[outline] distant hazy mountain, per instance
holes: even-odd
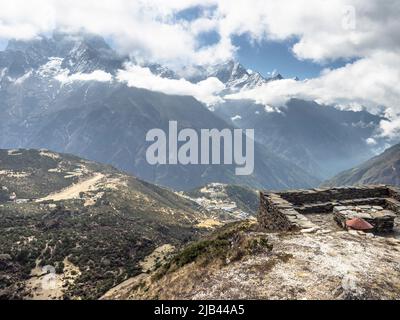
[[[328,178],[339,172],[361,163],[374,155],[372,148],[366,141],[372,136],[382,118],[363,112],[342,111],[332,107],[319,105],[316,103],[293,99],[284,107],[280,108],[276,111],[266,109],[264,105],[258,105],[250,101],[228,101],[216,108],[216,113],[222,118],[231,120],[232,124],[241,128],[254,128],[256,132],[256,140],[263,145],[266,146],[276,154],[284,157],[314,175],[322,179]]]
[[[144,140],[149,129],[159,128],[167,130],[169,120],[177,120],[180,128],[207,129],[234,128],[192,97],[167,95],[129,87],[111,78],[123,65],[127,58],[120,57],[99,37],[88,35],[73,36],[57,34],[50,39],[46,38],[30,41],[12,41],[4,52],[0,52],[0,107],[2,114],[0,121],[0,148],[47,148],[55,151],[72,153],[93,160],[113,165],[150,182],[179,189],[190,189],[212,182],[247,185],[257,188],[280,189],[315,186],[319,181],[301,168],[271,152],[259,143],[255,146],[255,173],[250,177],[236,177],[233,166],[151,166],[146,162],[145,155],[148,144]],[[148,66],[158,74],[169,77],[175,77],[165,68],[155,64]],[[90,75],[93,81],[79,81],[80,77],[88,77]],[[235,66],[237,75],[242,74],[241,68]]]
[[[400,143],[388,149],[382,154],[376,157],[375,157],[361,165],[352,169],[341,173],[332,179],[324,183],[323,186],[345,186],[365,184],[387,184],[400,186]]]

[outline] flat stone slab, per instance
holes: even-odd
[[[356,218],[360,218],[366,221],[371,224],[374,228],[372,232],[381,233],[385,233],[392,232],[394,227],[394,222],[396,215],[393,211],[385,209],[381,206],[363,205],[357,206],[340,206],[334,207],[333,211],[335,220],[343,229],[347,229],[346,222]]]

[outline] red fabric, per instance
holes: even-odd
[[[346,223],[347,227],[351,228],[355,230],[362,230],[360,231],[370,230],[374,228],[371,224],[364,220],[360,218],[354,218],[356,219],[348,220]]]

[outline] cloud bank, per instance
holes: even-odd
[[[382,132],[388,136],[398,131],[400,114],[399,72],[400,40],[400,1],[396,0],[241,0],[135,0],[87,0],[83,1],[67,0],[62,1],[56,0],[0,0],[0,40],[12,38],[27,39],[57,29],[65,31],[87,31],[112,39],[113,44],[120,52],[132,54],[138,60],[151,60],[176,68],[198,64],[213,64],[234,57],[237,49],[233,43],[234,36],[246,35],[251,42],[276,41],[290,41],[293,53],[297,58],[322,63],[348,58],[349,64],[339,69],[325,71],[317,78],[301,82],[290,80],[281,81],[231,98],[245,97],[268,104],[279,104],[291,97],[307,98],[348,108],[357,108],[363,106],[374,112],[383,108],[390,121],[382,124]],[[201,100],[210,103],[209,94],[213,79],[194,86],[182,80],[175,83],[179,89],[144,71],[130,68],[130,74],[141,73],[144,79],[140,81],[124,72],[119,76],[132,85],[158,88],[166,93],[193,94]],[[203,43],[204,36],[211,33],[217,34],[216,41],[212,43]]]
[[[76,81],[92,81],[105,82],[109,82],[113,79],[112,75],[101,70],[96,70],[91,73],[78,73],[70,75],[69,76],[68,71],[64,73],[62,73],[56,76],[55,79],[63,83],[68,83]]]
[[[172,95],[176,95],[193,96],[198,100],[208,105],[211,105],[223,101],[217,94],[225,89],[225,85],[216,78],[212,77],[195,84],[183,79],[178,80],[174,79],[163,78],[152,73],[148,68],[144,68],[133,64],[127,64],[123,70],[119,70],[117,77],[119,81],[127,83],[128,86],[140,88],[161,92]]]
[[[38,0],[34,1],[22,0],[0,0],[0,38],[29,38],[57,29],[72,31],[83,30],[112,38],[116,45],[122,50],[143,57],[150,57],[156,60],[187,64],[193,62],[204,64],[233,57],[236,49],[232,43],[232,36],[246,35],[253,41],[298,39],[293,44],[293,52],[298,58],[320,61],[342,58],[364,57],[381,50],[400,50],[400,20],[398,16],[400,12],[400,3],[396,0],[299,0],[295,1],[289,0],[174,0],[170,1],[158,0],[113,0],[87,0],[78,2],[74,0]],[[219,36],[219,41],[213,45],[202,44],[201,39],[207,32],[216,32]],[[195,12],[190,19],[186,13],[190,10]]]
[[[367,58],[361,59],[353,63],[337,69],[329,70],[325,70],[320,77],[303,81],[299,81],[287,79],[271,82],[252,90],[241,92],[227,96],[228,99],[251,99],[261,104],[279,106],[283,106],[290,98],[299,98],[316,101],[323,104],[335,105],[349,109],[361,109],[365,107],[374,112],[380,112],[383,106],[386,106],[388,116],[392,116],[395,114],[390,114],[390,106],[395,106],[399,104],[400,100],[400,86],[396,85],[400,80],[400,70],[395,67],[400,65],[400,56],[390,52],[387,53],[379,52]]]
[[[231,40],[233,36],[247,34],[252,41],[297,39],[293,46],[293,52],[297,57],[316,61],[367,56],[379,50],[398,50],[400,46],[400,20],[398,16],[400,12],[400,3],[395,0],[299,0],[295,1],[287,0],[276,1],[270,0],[175,0],[171,1],[157,0],[113,0],[87,0],[83,1],[65,0],[38,0],[34,1],[22,0],[0,0],[0,38],[31,38],[41,33],[50,32],[56,28],[71,31],[84,30],[112,38],[120,49],[143,57],[147,55],[159,61],[165,60],[186,63],[192,62],[207,63],[226,59],[233,56],[235,49]],[[201,36],[212,31],[219,35],[219,41],[212,45],[201,45]],[[190,19],[184,16],[188,10],[196,10],[197,15]]]
[[[394,138],[400,134],[400,87],[397,83],[400,83],[400,55],[392,52],[377,52],[368,57],[359,60],[342,68],[324,71],[320,77],[303,81],[297,81],[290,79],[275,81],[254,89],[226,96],[225,99],[250,99],[257,103],[275,107],[285,105],[290,98],[298,98],[308,100],[313,100],[321,104],[334,105],[343,109],[356,110],[366,109],[374,114],[381,113],[390,120],[381,122],[382,136]]]

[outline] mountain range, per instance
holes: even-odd
[[[71,35],[56,33],[51,37],[43,37],[28,41],[11,41],[0,55],[0,107],[2,114],[0,121],[0,148],[46,148],[54,151],[71,153],[96,161],[112,165],[147,181],[179,190],[188,190],[213,182],[236,184],[265,189],[285,189],[316,186],[324,179],[360,163],[374,154],[372,148],[365,142],[377,128],[381,119],[365,112],[343,112],[336,109],[298,100],[293,101],[280,113],[266,112],[265,107],[246,101],[228,101],[215,107],[215,112],[191,96],[174,95],[130,87],[116,80],[117,72],[124,68],[125,63],[135,59],[119,55],[100,37],[87,34]],[[178,121],[179,129],[192,128],[198,132],[202,129],[213,129],[256,128],[255,157],[255,170],[252,176],[240,177],[235,175],[233,166],[192,166],[170,165],[150,166],[144,157],[149,144],[145,141],[146,133],[153,128],[167,129],[170,120]],[[272,78],[265,78],[259,73],[247,70],[240,63],[229,61],[220,65],[198,68],[196,76],[186,79],[195,83],[210,77],[217,77],[227,88],[220,94],[249,89],[283,78],[280,74]],[[175,72],[156,63],[147,66],[156,76],[172,79],[180,78]]]
[[[226,87],[220,94],[221,102],[211,107],[188,95],[175,95],[132,87],[118,80],[118,72],[126,67],[126,62],[135,63],[134,57],[118,55],[103,38],[87,34],[71,35],[56,33],[51,37],[43,37],[29,41],[11,41],[6,49],[0,53],[0,112],[0,196],[0,299],[198,299],[290,299],[343,298],[356,299],[397,298],[400,284],[387,282],[388,277],[397,280],[398,268],[398,241],[333,230],[315,230],[306,235],[299,233],[264,233],[255,221],[259,200],[257,189],[279,189],[312,188],[341,171],[355,166],[322,185],[328,186],[385,183],[399,185],[400,145],[392,147],[379,156],[373,157],[387,141],[376,139],[371,142],[383,118],[366,112],[345,111],[311,101],[292,99],[286,105],[269,107],[247,100],[229,100],[224,95],[262,86],[272,81],[282,80],[282,75],[266,78],[234,61],[206,67],[197,65],[193,74],[184,80],[194,83],[216,77]],[[167,131],[171,120],[177,121],[179,129],[192,128],[198,133],[203,129],[255,129],[255,172],[249,176],[236,176],[234,165],[218,166],[150,165],[146,160],[146,133],[155,127]],[[146,67],[156,76],[172,80],[182,79],[179,73],[157,63],[146,63]],[[49,271],[54,275],[54,287],[47,291],[43,283]],[[352,279],[363,279],[355,284]]]
[[[221,81],[225,85],[226,89],[221,94],[237,92],[241,90],[246,90],[253,89],[269,82],[283,79],[282,75],[278,73],[272,77],[268,78],[263,77],[260,73],[247,69],[237,61],[233,60],[226,61],[227,62],[206,67],[198,66],[194,67],[195,71],[193,76],[186,77],[192,82],[196,82],[204,80],[210,77],[214,77]]]
[[[373,135],[379,127],[380,122],[383,118],[364,111],[347,111],[339,110],[331,106],[323,106],[313,102],[296,99],[292,99],[287,104],[276,111],[266,110],[265,106],[249,101],[228,101],[217,106],[215,112],[223,118],[230,119],[231,123],[240,128],[255,128],[256,134],[255,140],[275,153],[287,159],[322,180],[328,179],[337,173],[361,163],[375,155],[374,150],[366,141]],[[383,141],[379,141],[375,147],[381,146]]]

